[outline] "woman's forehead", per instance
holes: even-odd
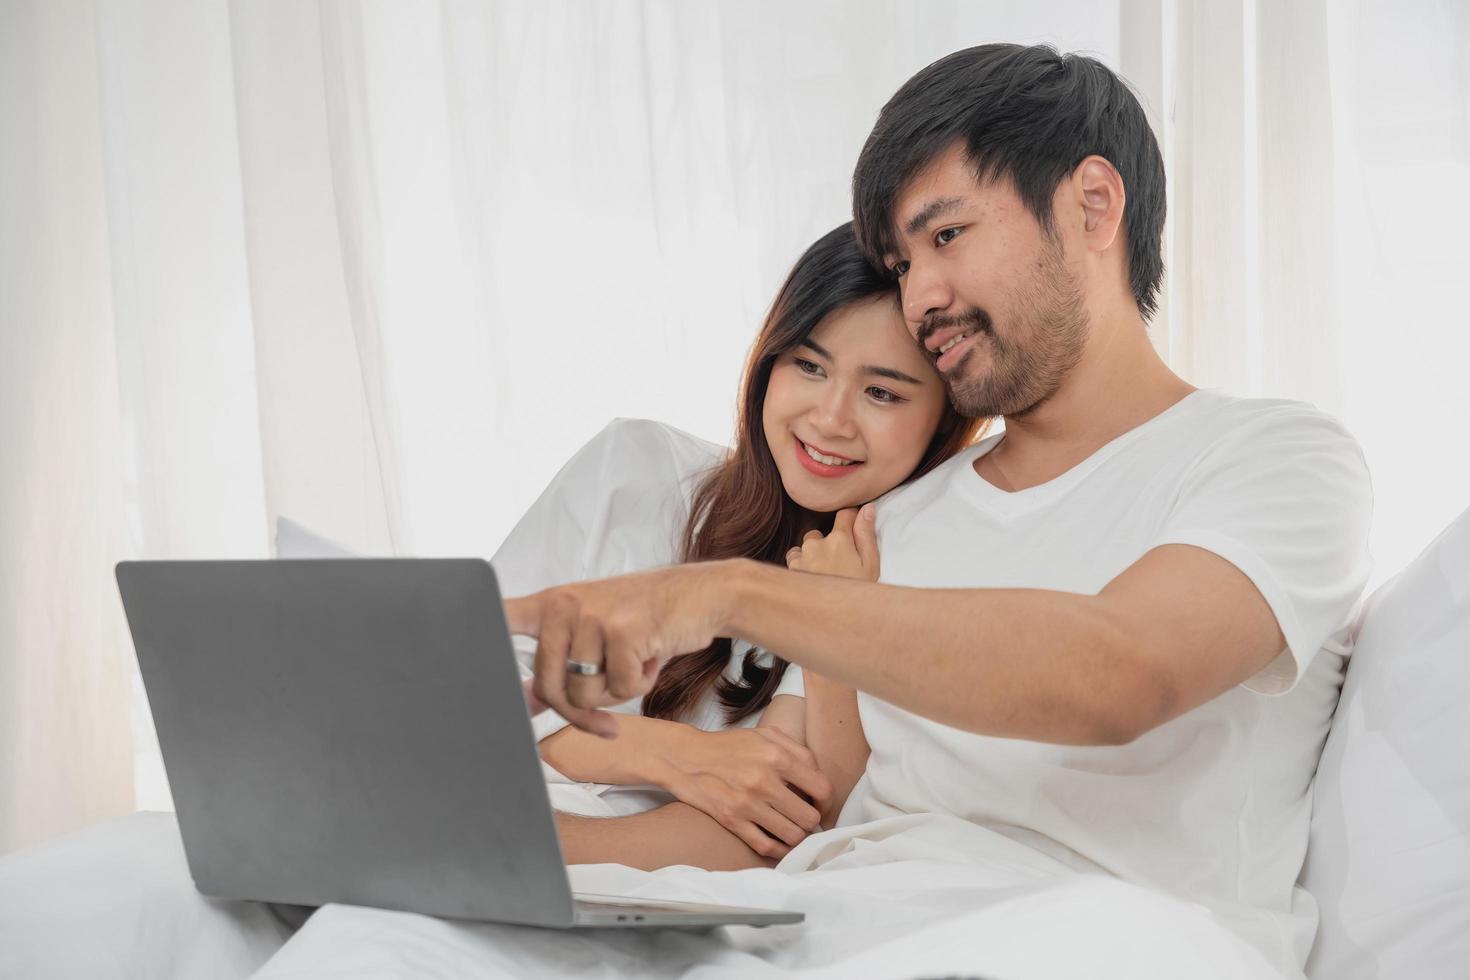
[[[812,332],[811,338],[840,362],[852,360],[867,364],[884,364],[895,367],[930,367],[930,363],[908,330],[897,304],[891,295],[883,294],[867,300],[862,300],[839,309],[825,317]]]

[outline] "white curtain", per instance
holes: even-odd
[[[264,557],[274,517],[285,514],[366,553],[487,554],[569,453],[613,416],[658,417],[711,439],[728,438],[740,364],[781,275],[806,243],[848,216],[850,168],[880,105],[913,70],[958,47],[1001,38],[1089,51],[1133,78],[1154,113],[1171,171],[1170,280],[1154,339],[1187,377],[1245,392],[1310,398],[1346,417],[1368,446],[1393,547],[1417,547],[1470,496],[1449,419],[1431,410],[1434,397],[1466,409],[1443,352],[1469,275],[1449,219],[1465,164],[1465,18],[1451,5],[1290,5],[1172,0],[1026,2],[392,2],[167,0],[8,0],[0,4],[0,728],[0,852],[137,806],[169,805],[110,570],[123,557]],[[1431,65],[1414,62],[1420,36],[1438,46]],[[1398,372],[1362,380],[1360,362]],[[1419,172],[1396,183],[1375,167]],[[1416,72],[1377,64],[1398,56]]]
[[[1171,216],[1166,234],[1168,283],[1152,336],[1174,368],[1197,384],[1223,387],[1238,393],[1309,400],[1342,418],[1364,447],[1375,485],[1376,509],[1372,543],[1376,584],[1397,571],[1470,503],[1470,463],[1462,449],[1464,420],[1470,419],[1470,390],[1461,377],[1470,358],[1470,240],[1464,236],[1470,202],[1460,190],[1470,179],[1470,5],[1461,0],[1291,0],[1123,0],[1121,62],[1149,106],[1169,170]]]

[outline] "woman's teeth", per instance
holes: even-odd
[[[851,465],[857,461],[844,459],[839,457],[823,455],[817,452],[808,445],[804,443],[802,445],[806,452],[812,459],[827,465],[842,466]]]
[[[960,342],[973,334],[975,330],[969,330],[950,339],[937,350],[937,354],[941,355]]]

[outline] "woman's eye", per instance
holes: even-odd
[[[904,400],[889,390],[877,386],[870,386],[867,390],[869,396],[882,403],[896,403]]]
[[[800,371],[805,374],[812,375],[820,375],[822,368],[817,364],[804,358],[794,357],[794,362]]]
[[[895,278],[901,278],[906,274],[909,269],[910,263],[906,260],[898,260],[890,269]]]
[[[954,239],[959,233],[961,229],[957,227],[940,229],[935,236],[935,242],[937,247],[942,247]]]

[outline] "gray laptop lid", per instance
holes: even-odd
[[[361,559],[283,562],[123,562],[117,576],[172,788],[188,862],[198,888],[205,894],[306,905],[342,902],[416,911],[439,916],[559,926],[573,923],[573,905],[493,571],[480,559]]]

